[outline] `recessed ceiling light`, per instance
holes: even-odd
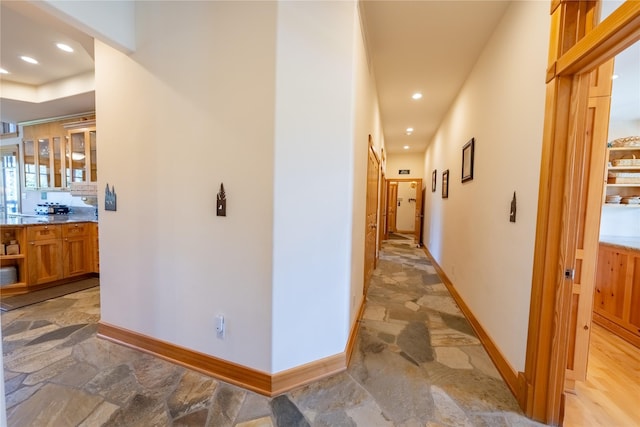
[[[408,127],[406,130],[406,132],[410,133],[414,131],[415,130],[411,127]]]
[[[614,80],[620,77],[619,76],[618,74],[614,74],[613,76],[612,74],[612,79]]]
[[[405,145],[403,148],[406,150],[408,150],[410,147],[411,146]]]
[[[33,64],[38,64],[38,61],[36,59],[26,56],[21,56],[20,58],[24,61]]]
[[[9,72],[3,68],[0,68],[0,74],[9,74]]]
[[[57,43],[56,45],[59,49],[64,51],[67,52],[73,52],[74,50],[74,49],[67,45],[63,43]]]
[[[422,93],[418,92],[417,92],[413,94],[412,97],[415,100],[421,99],[423,97]]]

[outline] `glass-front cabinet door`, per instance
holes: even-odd
[[[24,163],[25,185],[25,189],[36,189],[38,186],[37,176],[36,161],[36,142],[32,140],[25,140],[23,149]]]
[[[86,137],[86,132],[81,130],[82,131],[69,131],[69,142],[67,154],[67,158],[69,159],[69,167],[67,171],[67,179],[68,185],[73,182],[83,182],[87,181],[86,167],[87,163],[87,157],[86,153],[87,149]]]
[[[95,121],[89,126],[84,122],[75,122],[71,123],[55,122],[24,127],[23,151],[24,177],[24,189],[43,189],[70,188],[72,182],[97,182],[97,147]]]
[[[50,148],[49,139],[38,139],[37,141],[38,151],[37,160],[39,176],[39,188],[47,188],[51,187],[50,176],[51,178],[51,163]]]

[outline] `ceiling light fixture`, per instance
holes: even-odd
[[[418,92],[417,92],[413,94],[412,97],[414,100],[418,100],[422,98],[423,97],[422,93]]]
[[[0,68],[0,74],[9,74],[9,72],[3,68]]]
[[[74,49],[70,47],[70,46],[63,43],[57,43],[56,45],[59,49],[69,53],[74,52]]]
[[[405,130],[409,133],[410,133],[414,131],[415,130],[411,127],[409,127]]]
[[[19,57],[24,61],[33,64],[38,64],[38,61],[32,57],[24,56]]]
[[[410,147],[411,146],[405,145],[403,148],[406,150],[408,150]]]

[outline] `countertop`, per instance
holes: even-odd
[[[71,213],[72,214],[50,215],[28,215],[20,214],[0,215],[0,225],[30,225],[53,224],[59,224],[79,222],[98,222],[98,221],[94,213],[89,214],[81,213],[77,214]]]
[[[623,249],[640,250],[640,237],[633,237],[611,236],[600,236],[600,243],[606,244],[623,248]]]

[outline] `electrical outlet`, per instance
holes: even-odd
[[[224,339],[225,333],[225,319],[223,315],[218,315],[216,318],[216,334],[218,339]]]

